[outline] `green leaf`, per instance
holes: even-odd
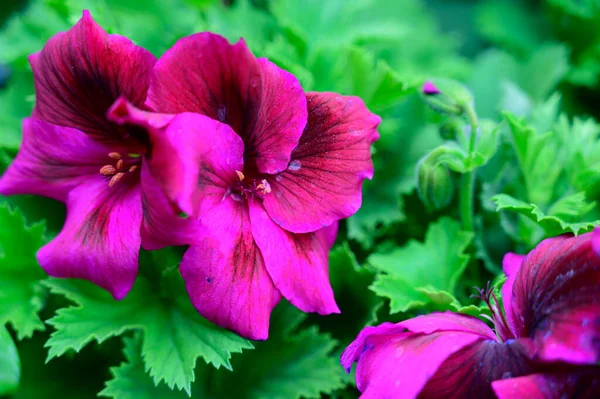
[[[15,152],[19,148],[21,141],[21,127],[22,119],[26,117],[30,114],[33,107],[34,89],[33,84],[32,73],[26,61],[23,57],[9,64],[11,71],[11,76],[7,87],[0,91],[0,107],[3,111],[0,115],[0,148],[4,148]]]
[[[318,321],[322,329],[331,333],[344,342],[352,340],[364,326],[374,324],[377,320],[377,312],[383,304],[383,300],[367,289],[374,280],[374,273],[366,268],[359,265],[354,254],[346,242],[345,242],[333,248],[329,255],[329,271],[330,279],[341,314],[333,314],[326,317],[316,316],[313,320]],[[341,330],[339,326],[345,326]]]
[[[37,314],[42,309],[45,293],[39,281],[47,277],[38,264],[35,256],[37,251],[45,242],[44,236],[45,228],[44,224],[38,224],[27,226],[23,214],[17,210],[11,210],[7,205],[0,205],[0,304],[0,327],[9,322],[16,331],[19,339],[30,337],[34,331],[44,331],[44,325]]]
[[[508,121],[515,151],[524,180],[529,202],[534,203],[541,207],[545,206],[551,201],[553,192],[559,176],[563,169],[561,152],[552,132],[538,134],[525,120],[506,113],[504,118]]]
[[[297,327],[307,316],[286,303],[282,303],[273,311],[270,338],[265,342],[256,342],[256,350],[233,359],[234,373],[221,373],[215,396],[226,398],[278,399],[319,398],[345,386],[345,374],[339,363],[339,358],[334,352],[337,342],[330,335],[320,333],[314,326],[303,329]]]
[[[126,360],[117,367],[111,368],[112,379],[106,383],[106,387],[97,395],[100,396],[122,399],[156,399],[185,398],[186,396],[180,392],[174,392],[163,383],[156,385],[145,370],[144,361],[141,354],[143,343],[142,335],[138,333],[133,337],[127,337],[123,339],[124,345],[124,354]]]
[[[0,396],[10,394],[17,390],[20,381],[21,369],[19,356],[17,349],[13,340],[7,329],[3,326],[0,326]]]
[[[541,211],[537,205],[521,201],[505,194],[498,194],[491,199],[497,204],[497,211],[506,210],[516,212],[532,220],[542,227],[547,237],[551,237],[565,233],[572,233],[576,235],[591,231],[595,227],[600,225],[600,220],[589,222],[570,223],[556,216],[548,215]],[[556,210],[564,210],[565,203],[570,205],[579,204],[581,212],[589,211],[590,207],[585,201],[580,201],[581,194],[578,194],[574,197],[567,198],[563,204],[559,202]],[[574,210],[569,212],[573,214]]]
[[[432,292],[446,291],[451,297],[455,289],[458,280],[464,271],[469,261],[469,256],[464,252],[473,240],[473,233],[462,231],[459,223],[449,218],[445,217],[430,225],[423,243],[413,240],[409,241],[406,245],[384,254],[377,253],[369,256],[368,263],[381,272],[377,277],[371,288],[377,295],[389,298],[392,313],[404,311],[433,302],[439,302],[438,298],[432,298]]]
[[[160,280],[161,286],[154,288],[146,277],[139,276],[134,287],[125,299],[117,302],[105,291],[85,281],[49,279],[46,284],[54,294],[63,295],[76,305],[58,310],[56,316],[47,322],[56,329],[47,343],[49,360],[70,350],[78,351],[93,340],[100,342],[129,330],[141,330],[143,334],[142,354],[146,368],[156,385],[163,380],[168,386],[186,390],[189,395],[194,376],[193,370],[199,356],[216,368],[223,367],[231,370],[230,355],[253,347],[250,342],[205,320],[192,307],[185,293],[182,280],[176,270],[168,269]],[[150,269],[152,265],[142,264],[142,268]]]

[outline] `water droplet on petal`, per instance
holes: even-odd
[[[227,109],[226,105],[222,104],[218,107],[217,114],[219,121],[223,122],[226,120],[227,114]]]
[[[294,160],[292,161],[291,161],[288,167],[289,170],[293,171],[297,171],[301,169],[301,162],[298,160]]]

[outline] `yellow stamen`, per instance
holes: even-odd
[[[116,152],[112,152],[107,155],[110,157],[110,158],[119,160],[123,157],[122,156],[120,153]]]
[[[256,188],[261,191],[261,194],[265,195],[271,192],[271,188],[270,185],[266,179],[263,179],[261,182]]]
[[[245,177],[243,173],[240,171],[237,170],[235,171],[240,181],[243,181]]]
[[[111,165],[105,165],[100,169],[100,173],[103,175],[107,176],[112,175],[116,173],[116,169]]]
[[[133,172],[139,167],[136,165],[134,165],[129,168],[129,172]]]
[[[124,162],[122,159],[119,159],[116,165],[116,169],[119,170],[121,170],[123,166]]]
[[[109,187],[111,187],[119,181],[124,175],[124,173],[116,173],[111,179],[109,183]]]

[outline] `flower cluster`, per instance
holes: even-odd
[[[536,398],[600,398],[600,255],[600,229],[577,237],[565,235],[545,240],[526,256],[506,254],[502,266],[508,278],[502,289],[504,313],[496,296],[490,288],[479,292],[490,308],[496,333],[479,319],[449,312],[421,316],[395,324],[385,323],[376,327],[366,327],[342,355],[342,364],[349,371],[353,363],[357,362],[357,385],[364,398]]]
[[[233,45],[213,33],[200,33],[181,39],[159,59],[122,36],[106,34],[85,11],[81,20],[68,31],[52,37],[40,52],[29,57],[35,78],[36,102],[32,116],[23,122],[23,143],[17,157],[0,181],[1,195],[30,194],[47,196],[66,203],[68,217],[60,234],[38,252],[39,265],[51,276],[87,279],[109,291],[117,300],[125,297],[137,278],[139,246],[151,250],[173,245],[189,245],[180,267],[191,300],[200,313],[213,322],[254,339],[267,339],[270,313],[282,296],[303,311],[324,314],[339,312],[329,281],[327,254],[336,237],[338,220],[354,214],[360,206],[362,180],[372,177],[371,145],[378,137],[379,117],[369,112],[360,99],[332,93],[305,93],[295,77],[267,60],[255,58],[242,39]]]

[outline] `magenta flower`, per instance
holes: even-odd
[[[202,225],[192,245],[185,255],[180,269],[193,303],[200,313],[211,321],[254,339],[267,339],[270,313],[282,295],[303,311],[324,314],[339,312],[328,278],[328,252],[335,239],[338,220],[354,214],[360,208],[362,181],[374,174],[369,147],[378,138],[377,127],[381,119],[370,113],[359,98],[330,93],[304,93],[296,78],[265,59],[256,59],[242,40],[233,46],[217,34],[203,33],[181,39],[155,65],[146,105],[157,112],[176,115],[188,124],[161,126],[153,122],[157,116],[139,111],[123,102],[115,105],[112,115],[115,120],[146,125],[155,147],[149,162],[152,172],[173,202],[185,213],[199,217]]]
[[[67,32],[57,34],[47,42],[42,51],[30,57],[35,82],[36,102],[32,117],[23,121],[23,143],[17,156],[0,181],[0,193],[4,195],[23,194],[43,195],[67,203],[67,218],[61,233],[38,253],[39,263],[48,274],[58,277],[73,277],[87,279],[109,291],[117,299],[123,298],[131,288],[136,277],[140,244],[144,242],[150,246],[160,238],[160,229],[173,228],[170,213],[163,210],[168,202],[148,172],[144,157],[148,149],[147,133],[136,127],[122,127],[107,120],[106,112],[116,99],[124,97],[138,106],[143,106],[150,80],[150,72],[156,61],[155,57],[122,36],[108,34],[97,25],[86,10],[80,21]]]
[[[366,327],[342,354],[342,365],[349,371],[353,363],[357,361],[356,383],[364,398],[535,398],[585,398],[600,397],[600,253],[600,230],[577,237],[563,236],[545,240],[526,256],[507,254],[503,263],[508,279],[502,290],[505,315],[491,290],[482,293],[492,311],[495,333],[483,322],[473,317],[449,312],[421,316],[395,324],[385,323],[376,327]]]

